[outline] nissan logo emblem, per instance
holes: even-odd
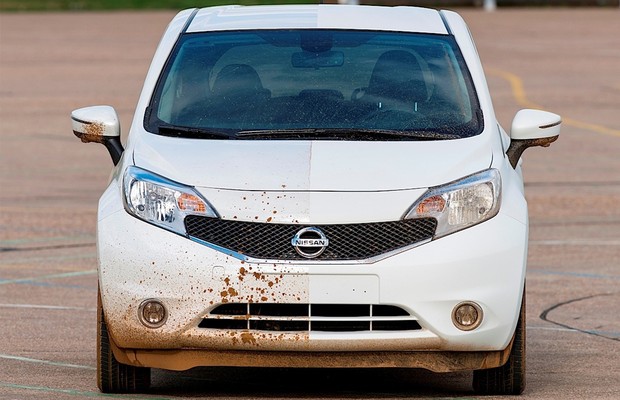
[[[297,232],[291,241],[292,246],[294,247],[298,254],[305,258],[315,258],[322,254],[329,244],[329,241],[325,235],[320,229],[313,227],[306,227]]]

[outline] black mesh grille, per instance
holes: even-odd
[[[328,225],[316,225],[329,240],[329,245],[316,260],[359,260],[374,257],[433,237],[436,226],[436,220],[431,218],[387,222],[356,224]],[[309,226],[298,225],[259,223],[225,220],[192,215],[185,218],[187,233],[191,236],[253,258],[279,260],[297,260],[304,259],[291,244],[291,240],[297,232]]]

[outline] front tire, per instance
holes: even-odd
[[[136,393],[146,391],[150,386],[151,368],[136,367],[119,363],[115,358],[111,348],[109,335],[108,333],[103,311],[100,292],[98,292],[97,323],[97,330],[98,334],[97,339],[97,384],[101,392],[106,393]]]
[[[495,368],[474,371],[473,380],[473,387],[476,393],[480,394],[497,395],[520,395],[525,390],[526,350],[526,331],[525,292],[524,290],[522,301],[521,308],[514,336],[512,348],[507,362],[503,366]]]

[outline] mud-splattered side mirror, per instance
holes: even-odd
[[[547,147],[559,138],[561,123],[561,116],[549,112],[537,110],[526,109],[518,111],[513,120],[510,134],[511,138],[511,143],[506,154],[511,164],[515,169],[522,154],[527,148],[537,146]]]
[[[74,134],[84,143],[102,143],[108,150],[115,166],[118,163],[124,150],[120,141],[120,124],[118,116],[114,108],[109,106],[92,106],[75,110],[71,114],[71,121]]]

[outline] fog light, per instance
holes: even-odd
[[[476,328],[481,324],[483,317],[482,308],[478,304],[471,302],[461,302],[455,307],[452,314],[452,320],[454,324],[458,329],[466,331],[472,330]]]
[[[159,300],[149,299],[142,302],[139,308],[139,316],[142,323],[146,326],[150,328],[156,328],[161,327],[165,323],[167,318],[167,314],[166,310],[164,306]]]

